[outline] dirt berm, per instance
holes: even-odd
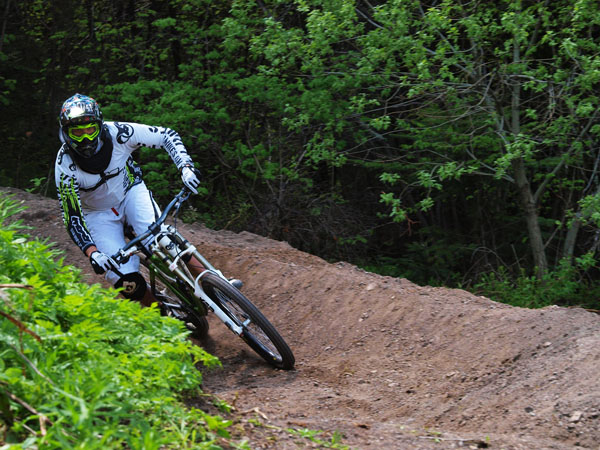
[[[199,224],[180,226],[184,234],[212,261],[229,276],[244,280],[243,292],[258,305],[294,349],[298,367],[290,373],[269,368],[219,322],[211,319],[211,339],[200,343],[223,361],[223,368],[205,372],[203,390],[217,395],[235,407],[233,432],[249,434],[255,448],[289,449],[325,446],[286,432],[288,428],[324,431],[318,438],[329,442],[336,430],[343,436],[342,442],[354,448],[399,449],[491,448],[496,449],[558,449],[585,448],[600,449],[600,316],[584,310],[553,307],[537,310],[526,310],[497,303],[461,290],[418,286],[405,279],[395,279],[365,272],[346,262],[330,263],[285,244],[252,234],[210,230]],[[50,240],[66,253],[66,261],[83,268],[89,281],[102,282],[90,272],[88,261],[70,241],[62,225],[58,201],[3,187],[30,208],[18,216],[34,228],[29,234]]]

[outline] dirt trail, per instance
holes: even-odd
[[[344,262],[330,264],[317,257],[297,251],[285,243],[250,234],[210,230],[198,224],[181,226],[184,234],[226,274],[245,280],[243,292],[259,306],[294,349],[298,369],[287,373],[270,369],[219,323],[211,320],[211,338],[201,344],[223,361],[223,368],[205,373],[203,390],[221,397],[236,407],[234,431],[251,435],[257,448],[304,449],[310,441],[289,435],[285,428],[325,430],[320,439],[329,440],[335,430],[343,434],[343,443],[354,448],[398,449],[471,448],[541,449],[600,448],[600,316],[579,309],[551,308],[530,310],[506,306],[461,290],[417,286],[409,281],[370,274]],[[35,227],[30,233],[50,240],[67,253],[66,261],[84,268],[89,281],[101,281],[88,270],[88,262],[70,241],[62,225],[57,201],[6,188],[30,208],[20,216],[26,224]]]

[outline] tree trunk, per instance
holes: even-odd
[[[566,235],[565,240],[563,247],[562,257],[571,259],[573,257],[575,245],[581,224],[580,218],[582,213],[578,212],[575,219],[572,224],[569,228]]]
[[[88,29],[89,37],[92,42],[96,42],[95,28],[94,19],[94,4],[93,0],[88,0],[87,5],[87,13]]]
[[[537,207],[527,178],[525,165],[523,159],[519,158],[513,161],[513,168],[522,208],[524,213],[527,226],[530,245],[538,278],[540,278],[546,273],[548,266],[543,241],[538,219]]]
[[[521,156],[512,161],[512,165],[519,194],[522,209],[524,213],[527,225],[529,240],[536,271],[537,277],[540,278],[546,273],[548,266],[541,231],[539,224],[536,203],[527,175],[525,163]],[[512,88],[511,111],[511,130],[513,135],[513,139],[517,139],[520,132],[520,81],[515,80]],[[515,36],[513,51],[513,63],[520,63],[520,44]]]

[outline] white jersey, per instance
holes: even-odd
[[[69,152],[65,144],[59,149],[55,165],[55,181],[66,227],[74,242],[84,251],[94,243],[86,224],[85,216],[91,212],[118,208],[131,187],[142,182],[142,172],[130,154],[141,147],[164,148],[179,169],[186,165],[192,165],[192,161],[187,152],[178,134],[169,128],[151,126],[133,123],[115,122],[105,122],[102,133],[104,153],[107,159],[98,167],[88,168],[83,165],[88,161],[77,157]]]

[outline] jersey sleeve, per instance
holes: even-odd
[[[73,241],[84,253],[91,246],[95,244],[88,229],[82,209],[79,194],[79,185],[76,178],[65,173],[57,162],[55,169],[55,178],[58,197],[63,215],[63,220],[68,233]]]
[[[170,128],[151,126],[131,123],[126,125],[132,126],[132,134],[129,143],[136,148],[142,147],[157,148],[161,148],[165,149],[179,170],[188,165],[193,165],[193,162],[186,149],[179,134]],[[117,135],[117,142],[119,140]]]

